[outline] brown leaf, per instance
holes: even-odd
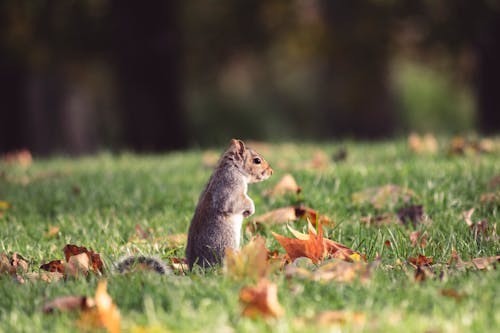
[[[93,299],[88,297],[82,296],[62,296],[45,303],[43,306],[43,312],[47,313],[51,313],[55,311],[55,310],[62,311],[87,310],[95,305]]]
[[[56,282],[63,279],[64,278],[64,274],[59,272],[30,272],[26,274],[26,277],[30,280],[40,280],[49,283]]]
[[[231,249],[227,248],[224,264],[224,270],[226,274],[234,278],[242,280],[248,278],[255,281],[258,281],[266,276],[269,270],[268,252],[265,246],[265,238],[260,236],[256,236],[245,246],[239,251],[235,251]]]
[[[467,296],[465,293],[460,293],[458,292],[454,289],[443,289],[439,291],[442,296],[453,298],[458,302],[460,302],[463,298]]]
[[[27,167],[31,165],[32,163],[32,156],[29,150],[25,149],[21,150],[7,153],[2,156],[2,159],[4,163],[9,164],[16,164],[22,167]]]
[[[240,301],[243,305],[243,310],[242,315],[246,317],[256,318],[257,317],[273,317],[277,318],[283,316],[284,310],[279,303],[277,296],[277,285],[268,281],[267,279],[261,279],[257,286],[249,287],[243,287],[240,291],[239,297]]]
[[[326,310],[328,311],[323,311],[316,315],[310,323],[314,325],[324,326],[339,325],[343,325],[347,323],[353,323],[359,325],[364,324],[366,320],[366,316],[362,313],[344,311]]]
[[[419,231],[414,231],[410,233],[410,239],[412,248],[413,247],[420,246],[421,248],[425,248],[427,244],[427,240],[428,236],[427,232],[424,232],[423,234]]]
[[[50,225],[48,226],[48,230],[45,234],[45,237],[50,238],[58,236],[60,233],[60,228],[58,226]]]
[[[463,212],[462,214],[464,219],[466,223],[469,227],[474,237],[483,237],[488,240],[490,239],[497,239],[496,224],[490,227],[487,220],[481,220],[475,223],[472,220],[472,215],[476,209],[474,208]]]
[[[81,253],[79,254],[70,256],[68,262],[65,266],[65,272],[66,276],[78,277],[80,274],[87,275],[90,269],[90,261],[89,257],[87,253]]]
[[[316,150],[313,154],[312,160],[309,161],[304,164],[305,168],[319,170],[324,169],[330,165],[331,163],[329,156],[324,152],[320,150]]]
[[[94,272],[99,273],[104,273],[104,266],[99,254],[87,249],[86,247],[68,244],[63,249],[66,260],[67,262],[71,256],[78,255],[85,252],[89,259],[90,267]]]
[[[414,277],[416,282],[421,282],[425,281],[428,277],[430,278],[434,277],[434,274],[428,267],[424,266],[417,266],[416,268]]]
[[[371,277],[373,269],[378,266],[379,262],[378,260],[372,264],[368,264],[364,262],[349,262],[342,260],[333,259],[316,268],[309,269],[306,267],[301,267],[295,264],[287,265],[286,268],[286,273],[287,277],[295,276],[299,278],[315,281],[326,282],[333,281],[341,283],[347,283],[358,280],[364,283],[368,282]]]
[[[481,204],[484,205],[500,205],[500,191],[496,191],[498,192],[493,192],[481,194],[480,199],[479,199]]]
[[[369,188],[352,194],[352,200],[353,204],[357,205],[370,204],[377,209],[381,209],[385,207],[392,207],[401,202],[405,203],[415,196],[414,192],[412,190],[403,188],[399,186],[390,184],[379,187]]]
[[[23,273],[28,271],[29,266],[27,262],[20,254],[14,253],[10,256],[4,253],[0,253],[0,274],[4,273],[11,274]]]
[[[499,186],[500,184],[500,175],[498,175],[492,178],[488,181],[488,187],[492,189],[493,189]]]
[[[40,266],[40,269],[50,272],[56,272],[64,274],[66,269],[64,261],[60,260],[54,260]]]
[[[484,257],[471,259],[473,264],[477,269],[482,270],[488,269],[495,265],[496,263],[500,262],[500,255],[496,255],[498,256]]]
[[[436,153],[438,149],[438,145],[437,141],[433,135],[427,134],[422,137],[417,134],[413,133],[408,136],[408,145],[411,151],[421,154],[426,153],[432,154]]]
[[[271,189],[263,192],[264,197],[265,196],[270,196],[272,197],[281,196],[287,193],[290,193],[297,194],[301,192],[301,187],[297,185],[296,181],[292,175],[290,174],[285,174],[279,182]]]
[[[334,225],[334,223],[331,219],[324,215],[320,215],[318,212],[313,209],[308,207],[296,206],[290,206],[276,209],[269,212],[253,218],[253,222],[260,224],[273,225],[286,223],[291,221],[295,221],[301,219],[309,219],[314,225],[318,220],[324,225]]]
[[[431,257],[427,257],[423,255],[419,254],[417,258],[412,257],[408,258],[408,262],[415,266],[419,267],[422,266],[428,266],[432,264],[433,260],[433,258]]]
[[[369,216],[361,217],[360,221],[369,225],[379,226],[386,225],[394,223],[397,223],[399,220],[394,213],[385,213],[377,216]]]

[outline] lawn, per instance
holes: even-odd
[[[341,282],[334,280],[318,281],[287,275],[279,269],[270,273],[267,279],[278,286],[278,299],[285,313],[277,318],[248,318],[243,316],[239,295],[241,288],[254,283],[245,279],[237,279],[218,268],[207,271],[162,276],[145,270],[123,275],[113,272],[113,262],[130,253],[152,255],[170,263],[171,259],[184,256],[184,244],[172,244],[168,236],[186,232],[199,195],[210,174],[214,153],[219,154],[222,148],[210,153],[198,150],[151,156],[103,153],[93,157],[36,159],[28,166],[0,162],[0,201],[4,202],[0,212],[0,253],[18,253],[29,261],[29,272],[38,272],[41,263],[64,258],[63,249],[66,244],[85,246],[100,254],[105,266],[104,277],[91,272],[87,277],[71,278],[50,283],[26,278],[23,284],[7,273],[0,274],[0,332],[66,332],[79,329],[79,311],[45,313],[41,310],[47,301],[65,295],[93,296],[99,280],[106,278],[108,291],[122,316],[121,327],[124,332],[359,332],[494,332],[500,325],[500,270],[492,264],[480,270],[475,265],[458,266],[449,262],[454,249],[464,262],[500,254],[498,234],[493,225],[500,220],[499,185],[491,182],[492,178],[500,175],[499,140],[495,151],[483,154],[468,149],[464,155],[448,153],[449,139],[441,139],[438,153],[416,153],[409,150],[406,140],[377,143],[290,144],[256,145],[275,170],[273,176],[267,181],[249,186],[249,194],[255,202],[257,215],[291,204],[308,206],[331,218],[336,223],[324,227],[325,237],[343,244],[365,256],[368,263],[380,261],[366,280],[357,279]],[[353,194],[392,183],[412,195],[405,201],[390,198],[376,209],[366,196],[359,202],[353,202]],[[285,252],[270,232],[292,237],[286,224],[255,226],[250,222],[242,235],[243,247],[255,233],[263,236],[270,251]],[[401,223],[394,219],[366,222],[384,214],[395,214],[402,206],[423,205],[424,217],[414,223]],[[291,173],[302,189],[300,193],[268,197],[262,193],[273,187],[287,173]],[[474,207],[473,222],[488,220],[487,230],[474,233],[464,220],[463,212]],[[415,276],[416,268],[407,261],[420,255],[432,259],[432,264],[425,268],[424,280]],[[307,222],[300,220],[287,224],[298,230],[307,232]],[[318,315],[328,310],[336,311],[336,318],[323,321]],[[409,234],[418,230],[422,238],[413,246]],[[342,148],[347,153],[346,158],[330,159]],[[496,192],[498,197],[488,201],[481,195]]]

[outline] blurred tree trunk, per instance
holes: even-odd
[[[123,122],[124,140],[127,147],[139,151],[158,151],[181,148],[187,144],[181,99],[180,55],[181,49],[180,27],[178,21],[179,13],[179,2],[158,0],[145,2],[130,0],[113,0],[111,10],[112,19],[113,59],[116,66],[119,98],[119,106],[123,113]]]
[[[27,141],[23,126],[23,111],[24,113],[22,93],[24,86],[25,71],[23,67],[15,65],[12,61],[8,59],[8,55],[7,51],[0,48],[0,99],[1,103],[0,110],[0,152],[5,152],[23,148],[27,148]]]
[[[478,84],[479,123],[481,131],[486,134],[498,134],[500,131],[500,36],[500,12],[497,11],[492,19],[487,22],[481,34],[478,49],[479,53]]]
[[[323,133],[327,136],[352,136],[362,138],[374,138],[387,137],[393,133],[395,125],[395,119],[391,103],[387,77],[389,50],[390,26],[390,17],[387,7],[371,2],[362,1],[324,0],[322,4],[328,35],[327,58],[320,91],[321,108],[324,114],[324,124]]]

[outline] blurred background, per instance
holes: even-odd
[[[0,152],[26,148],[37,154],[86,154],[104,150],[128,150],[140,152],[154,152],[225,143],[232,137],[259,140],[284,140],[383,139],[405,135],[411,131],[447,134],[467,133],[496,134],[500,128],[500,1],[492,0],[288,0],[228,0],[138,1],[126,0],[34,1],[0,0]]]

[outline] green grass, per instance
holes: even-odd
[[[216,269],[203,274],[161,276],[144,272],[127,275],[113,273],[111,263],[131,251],[164,258],[184,255],[182,247],[174,249],[152,242],[129,242],[136,224],[151,230],[155,237],[186,232],[199,195],[212,170],[202,166],[202,151],[193,151],[156,156],[116,155],[106,154],[80,159],[58,158],[35,161],[29,168],[1,165],[0,199],[14,205],[0,217],[0,252],[17,252],[29,260],[33,271],[44,261],[63,258],[62,248],[68,243],[87,246],[100,253],[106,264],[108,289],[123,317],[122,328],[128,333],[141,326],[159,331],[226,332],[317,332],[323,330],[311,324],[304,326],[296,318],[312,318],[322,310],[341,310],[363,313],[367,319],[362,326],[347,322],[341,331],[418,332],[494,332],[500,325],[500,270],[458,270],[446,267],[453,247],[464,260],[500,254],[499,240],[475,239],[460,215],[464,211],[476,206],[473,220],[487,219],[491,224],[499,221],[499,204],[480,205],[480,194],[493,191],[487,187],[489,178],[500,174],[498,153],[472,156],[416,155],[409,152],[404,141],[374,144],[345,143],[348,153],[347,161],[334,163],[322,170],[303,168],[303,162],[310,159],[317,148],[331,154],[339,148],[339,144],[296,144],[276,145],[263,152],[275,170],[273,177],[266,182],[250,186],[250,195],[255,201],[257,214],[299,201],[333,218],[338,225],[324,229],[327,236],[367,255],[369,262],[379,253],[382,261],[368,283],[322,283],[285,277],[283,272],[273,273],[269,279],[278,284],[278,299],[285,309],[285,317],[273,320],[242,318],[237,294],[246,281],[235,281]],[[20,284],[4,273],[0,278],[0,332],[67,332],[76,328],[77,313],[44,314],[41,309],[46,300],[65,295],[93,295],[99,278],[95,276],[52,283],[37,281]],[[350,195],[367,188],[390,183],[410,188],[417,194],[412,203],[421,204],[432,220],[431,225],[404,226],[398,225],[368,226],[360,222],[360,217],[381,213],[368,205],[354,206]],[[287,172],[291,172],[303,190],[299,197],[263,198],[261,192],[275,184]],[[407,258],[421,253],[434,258],[438,277],[420,283],[414,281],[414,269],[406,263]],[[276,226],[258,231],[266,237],[267,248],[283,251],[271,235],[271,231],[290,236],[285,226]],[[428,245],[423,249],[410,247],[409,232],[424,229],[429,234]],[[440,295],[442,289],[452,289],[466,296],[460,300]],[[60,236],[50,237],[46,233],[51,225],[60,227]],[[304,230],[305,222],[295,222],[293,227]],[[391,240],[392,248],[384,246],[385,240]],[[249,241],[249,235],[243,234],[243,244]]]

